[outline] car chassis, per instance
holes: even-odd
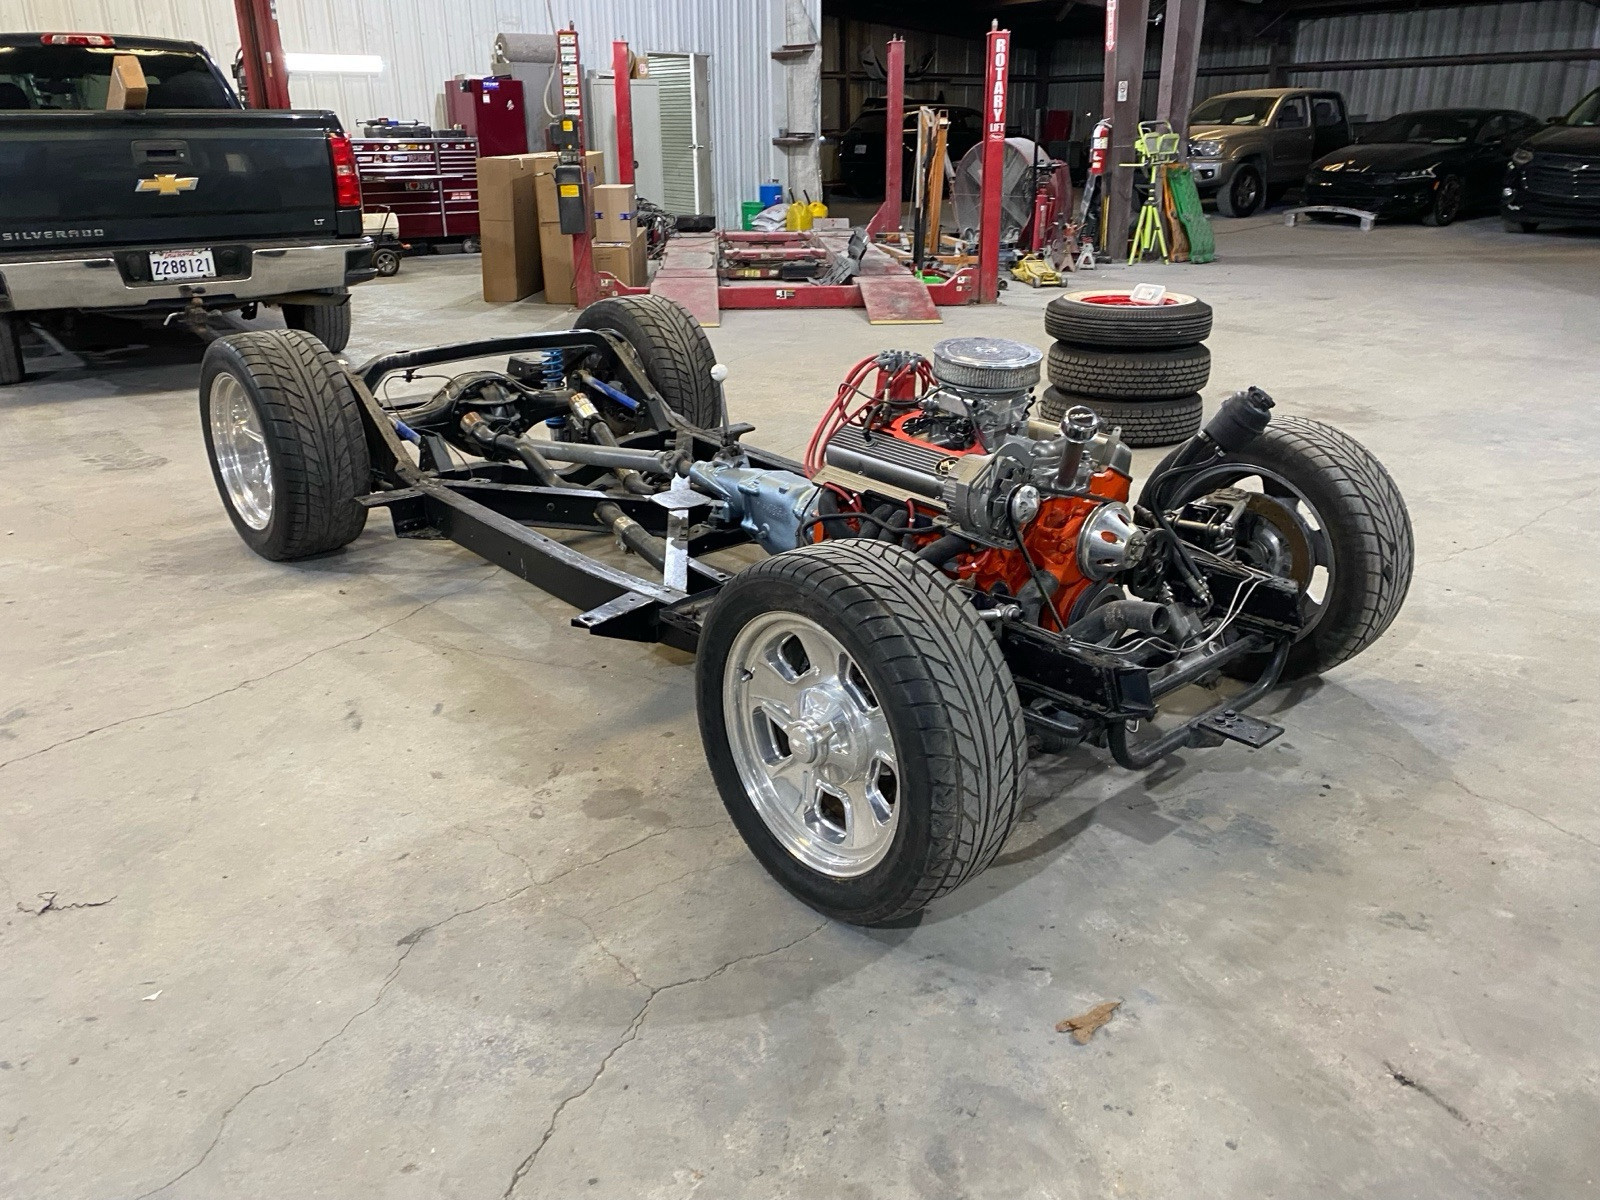
[[[603,637],[665,644],[692,654],[698,646],[703,616],[730,575],[699,556],[755,540],[743,528],[698,528],[686,538],[688,589],[678,589],[619,568],[546,535],[540,529],[610,534],[613,526],[596,510],[612,503],[652,535],[668,537],[671,511],[648,496],[631,497],[587,489],[581,483],[608,472],[599,461],[572,477],[572,486],[555,488],[522,483],[530,474],[520,463],[459,462],[439,434],[420,434],[420,465],[413,464],[375,392],[388,376],[462,360],[549,350],[602,353],[647,411],[654,429],[622,437],[613,464],[654,465],[665,450],[707,461],[736,441],[753,466],[804,473],[800,462],[737,441],[750,426],[698,429],[688,425],[661,400],[631,344],[611,331],[575,329],[500,337],[382,355],[353,370],[375,475],[387,488],[359,498],[363,507],[390,509],[397,537],[447,539],[581,610],[571,624]],[[1044,699],[1055,709],[1026,705],[1024,720],[1050,738],[1078,743],[1101,733],[1118,764],[1137,770],[1184,746],[1221,737],[1260,747],[1282,730],[1241,712],[1275,687],[1300,622],[1294,585],[1211,557],[1200,568],[1220,599],[1254,583],[1237,618],[1252,634],[1160,671],[1126,664],[1109,655],[1060,642],[1025,622],[1002,619],[997,623],[1001,648],[1024,700]],[[1131,743],[1127,724],[1154,718],[1157,700],[1221,668],[1236,657],[1273,652],[1269,666],[1247,689],[1160,736]],[[552,401],[549,416],[565,416],[566,406]]]

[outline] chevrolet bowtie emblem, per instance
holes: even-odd
[[[162,196],[174,196],[182,192],[194,191],[199,181],[197,177],[180,177],[173,174],[158,174],[153,177],[137,180],[135,188],[136,193],[157,193]]]

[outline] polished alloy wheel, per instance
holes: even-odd
[[[270,456],[266,446],[258,413],[242,384],[233,374],[221,373],[214,378],[210,393],[209,418],[215,459],[232,505],[241,520],[252,529],[264,531],[271,519],[275,493]]]
[[[863,875],[883,860],[893,843],[899,815],[899,773],[894,743],[885,715],[863,673],[839,641],[814,621],[791,612],[773,612],[754,619],[739,632],[730,650],[723,680],[723,704],[731,754],[753,807],[785,850],[809,868],[837,879]]]

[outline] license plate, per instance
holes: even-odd
[[[216,271],[212,251],[208,249],[195,250],[161,250],[149,252],[151,279],[156,282],[165,282],[216,277]]]

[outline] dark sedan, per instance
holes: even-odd
[[[1520,111],[1463,108],[1421,111],[1397,115],[1366,131],[1356,143],[1313,162],[1305,183],[1306,204],[1347,207],[1391,218],[1419,218],[1429,225],[1447,225],[1464,213],[1494,208],[1512,150],[1540,125],[1539,119]]]
[[[866,198],[882,197],[885,184],[885,150],[886,110],[875,107],[863,113],[839,139],[839,170],[841,181],[853,196]],[[936,105],[948,113],[950,124],[946,140],[948,162],[955,163],[982,138],[982,115],[975,109]],[[904,117],[902,176],[903,198],[910,198],[916,145],[918,113],[916,104],[908,101]]]
[[[1508,228],[1532,232],[1542,223],[1600,225],[1600,89],[1596,89],[1579,102],[1570,113],[1526,140],[1513,154],[1502,194],[1502,213]]]

